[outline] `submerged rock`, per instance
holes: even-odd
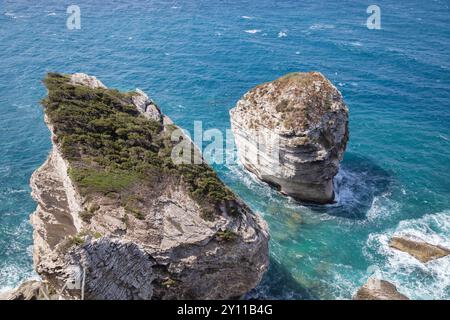
[[[262,180],[278,188],[281,192],[299,200],[321,203],[330,203],[334,200],[333,177],[337,174],[348,139],[348,110],[339,91],[319,72],[289,74],[272,82],[260,85],[246,93],[230,112],[232,129],[234,134],[239,158],[244,166]]]
[[[374,278],[369,278],[366,284],[359,289],[352,299],[357,300],[409,300],[409,298],[397,291],[397,289],[395,285],[387,281]]]
[[[423,263],[444,257],[450,254],[450,249],[445,248],[440,246],[434,245],[421,241],[417,241],[409,239],[402,237],[392,237],[389,243],[389,246],[395,249],[405,252],[409,254]]]
[[[239,297],[257,285],[268,266],[268,232],[266,223],[255,214],[224,185],[208,165],[174,165],[170,160],[171,141],[170,134],[176,127],[153,107],[149,116],[148,108],[152,103],[143,92],[122,93],[101,87],[94,78],[85,75],[70,76],[50,73],[44,81],[50,93],[43,102],[47,124],[52,134],[53,148],[47,160],[33,175],[31,180],[32,194],[38,205],[31,219],[34,230],[33,256],[36,272],[64,299],[80,299],[83,291],[85,299],[222,299]]]

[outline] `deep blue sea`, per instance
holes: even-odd
[[[406,254],[389,249],[387,242],[392,234],[409,234],[430,242],[450,246],[450,2],[446,0],[412,0],[328,1],[320,0],[162,1],[89,1],[85,0],[51,1],[0,0],[0,289],[17,286],[21,281],[34,276],[31,257],[32,233],[28,218],[36,206],[30,195],[29,180],[32,172],[44,162],[51,146],[39,101],[46,95],[41,80],[48,71],[83,72],[98,76],[107,86],[125,90],[140,88],[147,92],[176,123],[188,130],[192,130],[194,120],[202,120],[204,128],[229,129],[229,110],[244,93],[254,86],[294,71],[321,71],[340,89],[350,110],[350,140],[340,172],[335,181],[338,192],[338,203],[326,206],[302,205],[282,196],[256,180],[238,165],[214,165],[223,180],[269,223],[271,236],[271,267],[259,287],[249,293],[248,298],[301,299],[348,299],[373,274],[395,283],[401,292],[415,299],[450,299],[450,256],[423,265]],[[381,30],[370,30],[366,27],[367,7],[375,2],[381,8]],[[81,30],[67,30],[67,6],[77,4],[81,10]]]

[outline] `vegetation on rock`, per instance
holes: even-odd
[[[122,93],[117,90],[101,88],[90,88],[86,86],[72,84],[69,76],[56,73],[49,73],[44,80],[49,95],[41,101],[56,138],[56,141],[64,157],[69,163],[69,175],[83,197],[93,193],[105,195],[117,194],[125,209],[140,220],[144,218],[134,201],[128,201],[129,195],[126,190],[134,186],[143,186],[147,188],[156,188],[158,181],[171,177],[183,183],[188,189],[192,197],[202,208],[205,218],[211,219],[223,209],[232,214],[236,213],[235,197],[218,178],[215,172],[206,164],[187,164],[175,165],[170,158],[173,143],[170,138],[170,134],[177,127],[172,125],[164,126],[159,122],[145,118],[132,103],[133,92]],[[89,221],[95,213],[95,210],[88,210],[82,219]]]
[[[232,241],[236,239],[237,238],[237,234],[231,230],[227,230],[223,231],[218,231],[216,234],[217,238],[224,241]]]

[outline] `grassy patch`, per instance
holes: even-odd
[[[105,194],[113,192],[119,192],[125,189],[141,178],[138,173],[131,171],[128,172],[124,171],[114,171],[110,172],[106,171],[99,171],[94,169],[78,168],[71,168],[69,174],[72,180],[76,182],[78,186],[83,193],[98,192]]]

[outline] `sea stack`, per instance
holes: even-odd
[[[124,92],[106,88],[97,78],[82,74],[69,75],[49,73],[44,81],[49,93],[43,101],[46,122],[51,132],[53,147],[46,162],[34,173],[31,180],[32,194],[38,205],[31,217],[34,233],[33,257],[35,269],[42,279],[44,291],[63,299],[118,299],[122,300],[157,299],[227,299],[240,297],[257,285],[268,266],[268,232],[266,223],[229,190],[207,163],[175,165],[171,159],[172,142],[171,133],[178,129],[142,91]]]
[[[291,73],[272,82],[262,84],[248,91],[230,112],[232,130],[234,134],[239,159],[246,169],[252,172],[261,180],[273,185],[282,193],[301,201],[320,203],[330,203],[334,201],[333,178],[338,172],[340,162],[343,158],[349,136],[348,125],[348,109],[340,93],[334,85],[319,72]]]

